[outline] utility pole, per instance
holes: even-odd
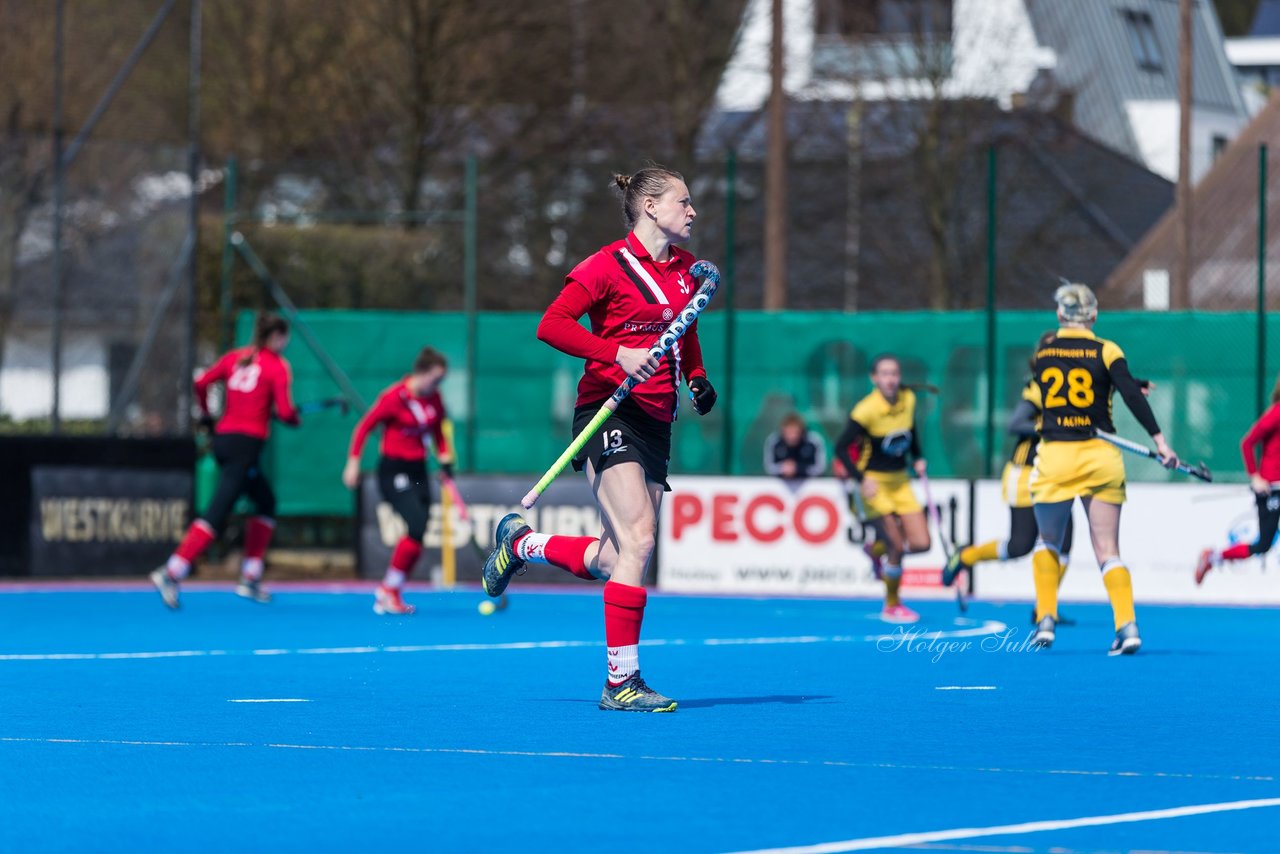
[[[768,129],[766,179],[764,310],[780,310],[786,308],[787,298],[786,263],[787,251],[787,173],[786,108],[784,88],[783,0],[772,0],[771,87],[768,109]]]
[[[1173,308],[1185,310],[1192,308],[1191,291],[1192,255],[1193,236],[1192,229],[1191,143],[1193,91],[1192,47],[1192,0],[1180,0],[1179,18],[1179,154],[1177,196],[1178,247],[1175,279],[1171,303]]]

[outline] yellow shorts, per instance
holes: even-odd
[[[1032,507],[1033,502],[1030,490],[1030,482],[1033,471],[1032,467],[1006,462],[1002,477],[1002,497],[1007,506],[1014,508]]]
[[[1099,438],[1079,442],[1061,441],[1040,442],[1034,470],[1030,483],[1031,496],[1036,504],[1064,502],[1079,497],[1094,497],[1112,504],[1123,504],[1126,497],[1124,465],[1120,450]]]
[[[908,476],[905,472],[896,472],[890,473],[869,471],[864,474],[866,479],[875,481],[879,487],[871,499],[863,499],[868,519],[873,519],[896,514],[900,516],[924,511],[911,488]]]

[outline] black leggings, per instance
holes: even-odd
[[[216,533],[221,534],[240,495],[246,495],[254,505],[257,515],[274,519],[277,501],[270,484],[262,473],[259,458],[265,440],[242,434],[216,434],[212,441],[212,449],[220,470],[218,483],[210,503],[202,517]]]
[[[426,531],[432,498],[425,461],[408,461],[384,457],[380,457],[377,473],[381,496],[393,507],[406,523],[409,537],[421,543]]]
[[[1015,559],[1031,553],[1039,534],[1033,507],[1010,507],[1010,533],[1006,545],[1007,559]],[[1070,554],[1073,538],[1073,522],[1068,519],[1060,555],[1064,558]]]
[[[1251,554],[1256,555],[1268,553],[1275,538],[1280,520],[1280,493],[1272,491],[1265,494],[1256,494],[1255,499],[1257,508],[1259,524],[1259,537],[1250,547]]]

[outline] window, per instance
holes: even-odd
[[[1227,148],[1230,142],[1227,137],[1218,134],[1214,134],[1211,139],[1212,153],[1212,160],[1216,162],[1219,157]]]
[[[853,37],[866,36],[941,34],[950,37],[953,0],[816,0],[816,33],[821,36]]]
[[[1131,49],[1138,67],[1144,70],[1158,72],[1163,70],[1163,62],[1152,19],[1150,13],[1128,10],[1123,13],[1126,22]]]

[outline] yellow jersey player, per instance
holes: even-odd
[[[1037,349],[1032,376],[1042,397],[1041,440],[1030,485],[1040,535],[1033,557],[1038,623],[1032,642],[1044,648],[1054,643],[1062,552],[1074,499],[1081,498],[1088,520],[1092,542],[1112,608],[1116,633],[1109,655],[1134,654],[1142,646],[1136,622],[1131,577],[1119,554],[1119,524],[1122,505],[1126,498],[1124,465],[1119,449],[1096,437],[1097,431],[1113,432],[1111,395],[1118,390],[1131,412],[1152,437],[1162,464],[1171,469],[1179,460],[1166,441],[1150,407],[1119,346],[1091,333],[1097,316],[1097,299],[1091,289],[1081,284],[1065,284],[1054,293],[1060,327],[1054,338]]]
[[[900,601],[903,554],[923,552],[930,548],[930,537],[923,509],[913,493],[908,480],[908,460],[918,475],[925,475],[927,468],[915,426],[916,397],[912,389],[902,388],[900,363],[894,355],[877,356],[872,362],[871,380],[875,388],[853,408],[848,425],[836,445],[836,454],[856,482],[865,508],[866,522],[874,527],[877,538],[886,548],[882,577],[887,592],[881,617],[889,622],[910,623],[918,621],[919,615]]]
[[[1009,536],[1005,539],[969,545],[951,554],[941,580],[946,587],[952,585],[961,570],[971,570],[978,562],[1017,559],[1031,553],[1039,534],[1030,491],[1030,482],[1040,438],[1041,397],[1040,388],[1034,379],[1029,379],[1008,422],[1007,430],[1017,441],[1002,473],[1002,497],[1010,511]],[[1065,576],[1073,537],[1072,524],[1069,517],[1060,557],[1060,577]],[[1043,333],[1037,344],[1037,351],[1058,335],[1057,330]],[[1059,616],[1058,625],[1069,625],[1073,622]],[[1034,370],[1034,354],[1029,365]],[[1033,609],[1033,624],[1036,616]]]

